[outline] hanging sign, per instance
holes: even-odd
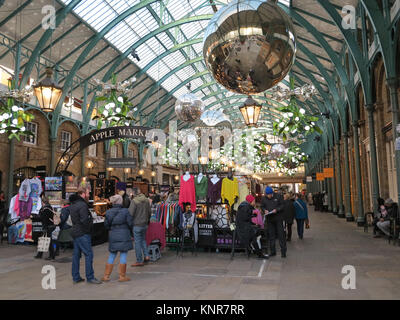
[[[98,178],[101,179],[105,179],[106,177],[106,172],[98,172]]]
[[[111,127],[99,130],[96,130],[84,136],[79,139],[80,146],[80,150],[85,148],[92,144],[105,141],[111,139],[123,139],[121,138],[130,139],[146,139],[146,134],[151,128],[135,126],[129,127],[131,126],[124,126],[122,127]]]
[[[311,176],[307,176],[306,181],[307,182],[312,182],[313,181],[313,177]]]
[[[134,158],[108,158],[106,161],[106,166],[109,168],[136,168],[137,164],[137,160]]]
[[[324,177],[327,178],[333,178],[334,176],[334,172],[333,168],[324,168],[323,171]]]
[[[317,181],[324,181],[325,178],[324,173],[316,173],[316,177]]]

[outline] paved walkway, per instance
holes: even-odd
[[[249,260],[241,253],[237,253],[233,262],[228,253],[213,253],[199,252],[195,257],[189,252],[184,254],[184,258],[177,258],[175,252],[166,250],[159,262],[140,268],[129,267],[128,274],[133,281],[119,284],[117,270],[113,272],[111,282],[100,285],[89,285],[84,282],[73,286],[71,275],[71,263],[51,262],[33,259],[35,247],[0,245],[0,299],[189,299],[358,299],[400,299],[400,247],[389,245],[385,239],[373,239],[371,233],[365,233],[353,223],[349,223],[329,213],[310,212],[311,229],[306,231],[304,240],[298,240],[295,231],[292,241],[288,245],[288,256],[285,260],[278,255],[264,262],[253,258]],[[42,278],[41,269],[46,264],[54,265],[56,269],[56,290],[44,290],[41,286]],[[353,265],[356,271],[356,290],[343,290],[341,284],[344,276],[341,272],[344,265]],[[97,278],[102,276],[107,255],[107,244],[94,247],[95,257],[94,266]],[[60,259],[71,257],[72,251],[61,254]],[[129,261],[134,263],[134,251],[129,252]],[[84,276],[84,266],[81,264],[81,275]]]

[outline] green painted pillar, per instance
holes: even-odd
[[[376,142],[375,138],[374,117],[374,106],[374,104],[366,105],[368,116],[369,135],[371,168],[372,188],[372,192],[373,208],[374,213],[378,213],[378,205],[377,200],[379,196],[380,191],[379,190],[379,183],[378,170],[377,161]]]
[[[337,201],[336,188],[335,165],[335,150],[333,146],[332,148],[332,156],[331,163],[330,167],[333,168],[334,175],[333,178],[330,179],[331,181],[332,201],[332,213],[335,215],[337,215]]]
[[[50,174],[53,175],[57,172],[55,172],[56,164],[56,145],[57,139],[52,137],[51,139],[50,137],[51,156],[50,161]]]
[[[355,162],[356,179],[357,187],[358,206],[357,211],[358,211],[357,224],[359,226],[364,226],[365,220],[364,214],[363,199],[362,187],[361,182],[362,184],[361,174],[360,155],[359,142],[358,123],[359,122],[355,121],[352,124],[354,133],[353,136],[354,140]]]
[[[343,200],[342,183],[341,164],[342,166],[341,159],[341,149],[340,140],[338,140],[336,144],[336,161],[333,162],[337,164],[337,167],[335,173],[335,179],[337,179],[337,187],[338,193],[337,195],[338,211],[337,213],[339,218],[345,218],[345,216],[343,208]]]
[[[399,123],[399,115],[398,90],[398,82],[397,78],[390,78],[386,80],[389,87],[390,93],[390,99],[392,106],[392,122],[393,138],[393,142],[396,148],[396,139],[399,139],[400,133],[396,130]],[[397,187],[397,203],[400,203],[400,150],[396,150],[394,147],[395,153],[396,173]]]
[[[326,191],[328,192],[328,212],[332,212],[332,197],[331,182],[331,178],[325,178]],[[329,150],[325,157],[325,168],[329,168],[330,166],[330,152]]]
[[[348,140],[349,136],[347,132],[346,132],[341,136],[343,137],[344,145],[344,160],[345,164],[344,181],[345,188],[344,192],[345,204],[345,208],[344,206],[346,221],[350,222],[354,221],[354,218],[351,211],[351,205],[350,176],[350,164],[349,159]]]
[[[7,198],[8,204],[13,196],[14,174],[15,150],[15,138],[12,138],[9,142],[9,158],[8,175],[7,194]]]

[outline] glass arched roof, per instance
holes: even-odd
[[[139,61],[129,54],[128,58],[140,68],[159,85],[176,98],[188,91],[184,84],[190,77],[191,90],[196,92],[199,97],[203,99],[206,105],[212,105],[211,109],[217,109],[237,102],[244,98],[225,90],[213,80],[212,76],[208,73],[202,57],[202,37],[209,20],[214,13],[230,0],[223,0],[215,1],[211,0],[165,0],[161,1],[154,1],[133,14],[128,16],[105,34],[104,38],[123,53],[142,38],[154,32],[162,26],[178,21],[183,23],[158,33],[151,37],[136,49]],[[141,2],[140,0],[82,0],[73,10],[80,18],[98,32],[102,31],[107,25],[130,8]],[[185,20],[194,16],[205,17],[202,19],[185,23]],[[285,5],[291,5],[289,0],[278,0]],[[73,0],[61,0],[66,6]],[[233,100],[227,99],[231,96],[235,96]],[[185,67],[179,68],[186,63]]]

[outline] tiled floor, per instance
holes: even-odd
[[[0,299],[239,299],[400,299],[400,247],[389,245],[385,239],[373,239],[371,233],[365,233],[353,223],[338,218],[330,213],[310,212],[311,229],[306,231],[304,240],[297,239],[295,228],[292,242],[288,243],[288,256],[285,260],[278,255],[264,262],[253,257],[249,260],[239,252],[232,261],[228,253],[213,253],[199,252],[195,257],[189,252],[177,258],[174,251],[165,250],[160,261],[141,268],[128,267],[128,274],[133,280],[125,283],[116,282],[118,275],[115,267],[111,282],[98,285],[89,285],[84,282],[73,286],[71,275],[71,263],[51,262],[33,259],[35,248],[30,246],[22,246],[0,245]],[[48,263],[56,268],[56,290],[46,290],[42,289],[42,267]],[[106,244],[94,247],[95,258],[94,263],[96,277],[101,278],[108,253]],[[356,271],[356,290],[344,290],[341,284],[344,276],[341,272],[344,265],[353,265]],[[129,252],[129,262],[134,262],[134,251]],[[62,254],[59,258],[71,257],[71,251]],[[81,275],[84,276],[84,265],[81,265]]]

